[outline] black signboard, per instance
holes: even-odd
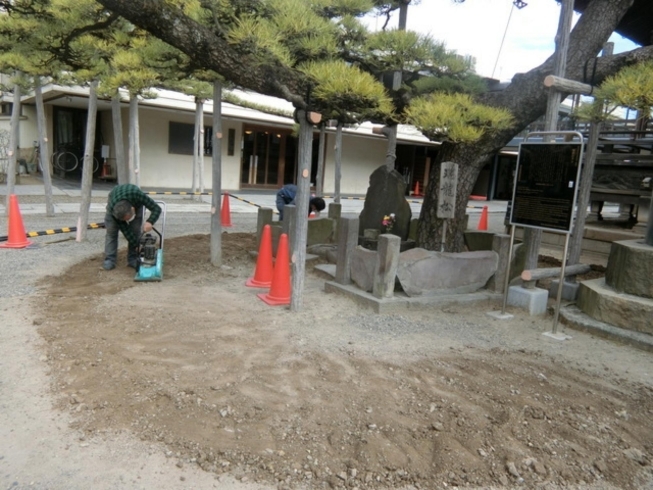
[[[573,215],[580,172],[582,153],[582,142],[548,143],[532,143],[526,142],[521,144],[517,163],[510,221],[514,225],[570,233],[573,220]]]

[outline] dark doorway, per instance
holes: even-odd
[[[52,151],[53,171],[61,177],[80,180],[82,174],[88,113],[85,109],[66,108],[55,106],[53,112],[53,129],[54,139]],[[94,177],[99,176],[100,169],[102,139],[99,122],[97,120],[94,149]]]

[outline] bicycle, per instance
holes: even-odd
[[[73,153],[64,149],[63,151],[58,151],[53,154],[53,162],[56,167],[60,170],[64,172],[71,172],[77,169],[79,165],[79,160],[77,156]],[[93,155],[93,173],[96,173],[99,169],[100,164],[97,158]]]

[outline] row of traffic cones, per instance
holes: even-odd
[[[0,244],[0,248],[25,248],[33,243],[29,240],[28,241],[25,231],[22,218],[19,207],[17,196],[11,193],[9,204],[8,231],[8,240],[5,242]]]
[[[25,248],[33,243],[27,239],[17,197],[14,193],[10,195],[8,225],[8,240],[0,244],[0,248]],[[229,203],[229,194],[224,194],[221,210],[221,223],[223,227],[232,227]]]
[[[271,229],[270,225],[265,225],[263,229],[254,276],[246,282],[246,286],[257,288],[269,288],[269,293],[261,293],[256,295],[269,305],[286,305],[290,304],[291,298],[291,287],[289,257],[288,237],[287,234],[281,234],[279,241],[276,260],[273,265]]]

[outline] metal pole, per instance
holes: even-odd
[[[564,287],[565,269],[566,265],[570,234],[566,233],[565,243],[563,255],[562,260],[561,272],[559,280],[559,284],[557,293],[556,306],[555,310],[553,326],[552,330],[552,334],[556,334],[560,307],[562,295],[563,285]]]
[[[506,271],[504,283],[504,295],[502,309],[500,314],[505,315],[506,306],[507,304],[508,290],[510,279],[510,267],[512,259],[512,255],[515,233],[515,225],[511,225],[510,241],[509,248],[508,258],[506,267]]]

